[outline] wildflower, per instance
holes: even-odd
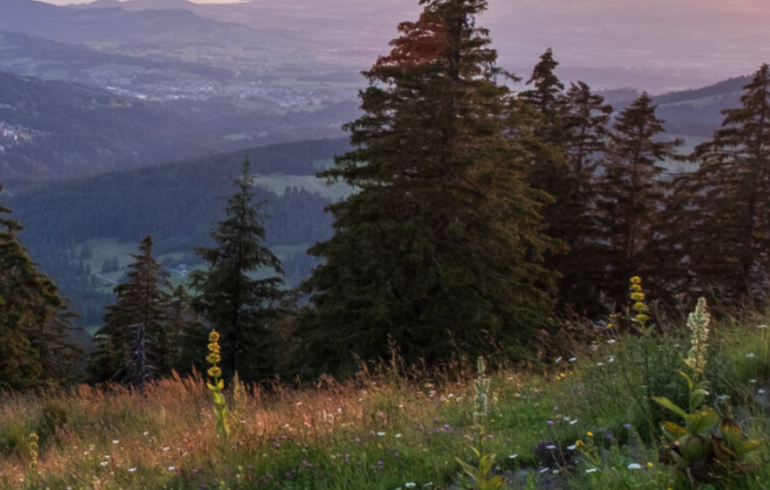
[[[401,435],[403,434],[399,433],[395,435],[395,438],[400,438],[403,436]]]
[[[632,470],[638,470],[642,469],[642,467],[641,465],[636,463],[632,463],[627,466],[627,469]]]
[[[418,485],[416,483],[412,482],[408,482],[403,485],[407,488],[414,488]]]
[[[613,328],[614,325],[611,323],[610,322],[607,326],[608,330],[609,329]]]
[[[576,361],[578,359],[575,357],[573,357],[569,359],[569,363],[570,361],[571,363]]]
[[[550,469],[546,467],[541,467],[539,472],[541,473],[541,474],[549,471]]]
[[[759,329],[767,329],[768,327],[767,325],[763,324],[756,327]]]
[[[577,449],[577,445],[571,445],[566,448],[570,451],[575,451]]]
[[[381,437],[385,436],[387,434],[384,432],[378,432],[377,435]]]
[[[641,284],[642,281],[640,277],[639,276],[635,276],[630,279],[631,284],[637,284],[637,285]]]
[[[511,454],[513,455],[509,455],[509,459],[511,459],[512,460],[517,458],[518,456],[518,454]]]
[[[571,421],[570,420],[570,425],[574,425],[578,423],[578,420],[576,419]]]
[[[547,423],[547,425],[552,425],[555,423],[551,420],[548,420]]]
[[[753,353],[748,353],[750,354],[746,354],[746,357],[750,359],[754,358],[755,356],[755,354]]]
[[[175,469],[175,467],[173,466],[169,466],[168,469],[168,471],[174,471]]]
[[[107,461],[104,461],[100,462],[100,464],[103,468],[104,467],[106,466],[110,463]]]
[[[612,339],[606,342],[609,344],[615,344],[616,342],[616,340],[614,339]]]
[[[598,471],[596,468],[592,468],[585,470],[585,472],[589,474]]]
[[[112,443],[115,444],[119,444],[120,441],[118,440],[113,440]]]
[[[220,368],[215,366],[216,367],[211,367],[207,372],[210,377],[217,378],[221,377],[222,373],[222,372]]]
[[[556,450],[557,448],[557,446],[553,445],[550,445],[546,446],[546,449],[549,450]]]
[[[216,330],[212,330],[209,335],[209,339],[208,339],[210,343],[216,343],[219,341],[220,337]]]
[[[709,330],[708,326],[711,320],[707,307],[705,298],[699,298],[695,311],[688,316],[687,325],[691,332],[691,348],[685,363],[698,375],[702,374],[705,368],[707,361],[707,350],[708,346]]]
[[[594,437],[594,434],[593,433],[589,431],[589,432],[586,433],[588,437],[592,437],[590,438]]]
[[[136,467],[132,467],[128,469],[128,472],[132,472],[131,473],[135,472],[137,468]]]
[[[749,382],[750,384],[754,384],[756,383],[756,379],[750,379]]]
[[[221,362],[221,358],[219,354],[214,353],[210,353],[206,358],[206,361],[211,364],[216,364],[220,362]]]
[[[758,394],[764,394],[767,392],[763,389],[759,389],[761,390],[758,390]]]
[[[654,466],[655,465],[651,462],[648,462],[647,465],[649,468],[653,468]]]

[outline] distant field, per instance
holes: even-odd
[[[255,181],[255,185],[266,189],[279,195],[283,195],[286,189],[294,187],[307,190],[308,192],[321,194],[321,196],[335,201],[346,198],[353,192],[352,188],[343,183],[339,183],[328,186],[325,181],[314,176],[305,176],[291,175],[274,174],[270,175],[257,175]]]

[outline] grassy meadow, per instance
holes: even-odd
[[[770,472],[765,445],[748,455],[742,469],[691,480],[686,473],[659,462],[664,442],[659,423],[668,420],[682,423],[679,417],[651,402],[649,396],[665,396],[684,407],[688,390],[677,370],[687,370],[683,360],[690,349],[690,334],[683,319],[663,321],[647,335],[624,333],[616,326],[569,325],[560,344],[571,338],[573,347],[547,363],[549,367],[512,370],[503,365],[489,373],[488,412],[478,402],[476,360],[463,360],[441,369],[400,366],[397,360],[362,369],[357,376],[342,382],[327,378],[300,387],[275,381],[258,387],[228,384],[225,393],[229,406],[230,437],[217,436],[210,394],[202,376],[161,380],[139,392],[117,386],[98,388],[83,386],[68,393],[6,394],[0,407],[0,487],[30,489],[318,489],[495,488],[550,489],[614,489],[769,488]],[[741,426],[744,438],[770,440],[770,340],[765,318],[759,314],[711,323],[705,374],[710,386],[704,403]],[[473,449],[496,456],[491,472],[505,477],[504,487],[475,485],[460,478],[461,461],[476,467],[480,461]]]

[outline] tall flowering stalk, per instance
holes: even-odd
[[[222,437],[226,439],[230,432],[227,422],[227,406],[225,397],[223,393],[224,389],[224,382],[221,378],[222,372],[218,365],[221,361],[219,340],[221,336],[213,329],[209,336],[209,341],[208,348],[210,352],[206,358],[207,362],[212,366],[208,369],[208,374],[211,378],[207,385],[212,394],[217,433]]]
[[[687,322],[687,326],[691,333],[691,348],[685,361],[688,366],[693,372],[696,379],[702,376],[708,360],[707,355],[709,332],[709,326],[711,319],[705,298],[699,298],[695,311],[689,314]]]
[[[630,279],[630,296],[633,303],[632,309],[635,313],[633,320],[640,325],[640,329],[645,329],[650,319],[649,315],[646,313],[649,311],[649,307],[646,303],[646,297],[643,291],[642,280],[640,277],[636,276]]]
[[[491,384],[491,380],[485,375],[485,365],[483,357],[479,357],[477,363],[477,377],[474,382],[476,394],[475,403],[475,410],[473,414],[475,424],[479,427],[483,429],[490,412],[490,402],[489,397]]]

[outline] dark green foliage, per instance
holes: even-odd
[[[546,256],[546,266],[560,273],[562,277],[559,283],[559,304],[562,310],[572,309],[582,314],[594,314],[600,310],[600,287],[602,259],[599,245],[603,238],[596,217],[597,190],[595,174],[605,148],[608,122],[612,109],[584,83],[572,84],[568,92],[554,72],[558,64],[553,57],[552,51],[548,49],[537,64],[528,83],[534,85],[531,89],[520,93],[519,98],[536,112],[537,116],[534,129],[535,141],[529,179],[533,186],[546,192],[555,200],[544,208],[543,214],[548,224],[548,235],[561,241],[566,249]]]
[[[418,21],[402,23],[390,54],[382,58],[365,74],[370,84],[360,95],[365,115],[346,126],[356,150],[337,158],[335,168],[320,174],[332,181],[343,181],[360,189],[359,193],[329,207],[335,218],[335,237],[312,248],[311,253],[327,260],[305,285],[313,305],[298,318],[299,358],[309,372],[350,370],[355,354],[367,361],[388,356],[389,341],[394,342],[408,363],[448,361],[454,354],[490,354],[500,342],[510,355],[522,355],[551,310],[552,275],[542,267],[542,255],[548,246],[539,212],[544,196],[526,185],[527,153],[507,139],[507,135],[521,130],[521,121],[512,117],[511,107],[516,105],[508,89],[495,81],[505,74],[495,66],[497,54],[489,45],[488,31],[476,26],[476,16],[488,8],[485,0],[423,0],[425,8]]]
[[[166,305],[167,295],[162,288],[168,288],[167,276],[152,256],[152,238],[148,236],[140,243],[139,254],[133,255],[135,261],[129,265],[128,282],[117,286],[114,290],[118,300],[116,304],[108,308],[104,325],[96,335],[97,347],[93,357],[91,372],[94,381],[121,381],[140,387],[149,381],[169,373],[171,364],[171,343],[174,337],[168,330]]]
[[[700,166],[691,174],[681,176],[677,182],[677,192],[670,211],[679,217],[673,229],[681,231],[677,236],[687,261],[686,267],[694,276],[693,292],[707,291],[716,292],[721,300],[728,301],[750,293],[755,296],[760,294],[758,287],[767,276],[770,266],[767,251],[770,246],[770,68],[763,64],[749,84],[745,86],[740,108],[725,110],[723,127],[715,132],[712,140],[697,147],[691,158]]]
[[[69,324],[72,315],[67,312],[67,301],[59,295],[55,283],[48,277],[40,273],[16,235],[22,228],[18,222],[5,216],[12,211],[0,205],[0,298],[0,388],[22,389],[40,385],[49,385],[78,380],[81,368],[79,364],[83,351],[70,342],[73,332]]]
[[[270,324],[278,315],[273,303],[280,299],[283,273],[279,259],[263,244],[267,235],[262,223],[265,218],[260,209],[262,204],[254,201],[254,181],[250,173],[250,164],[247,158],[243,163],[241,175],[233,181],[238,191],[228,198],[225,210],[226,218],[218,223],[211,236],[215,243],[215,248],[197,247],[195,251],[207,265],[207,270],[197,270],[190,274],[191,284],[198,294],[193,301],[194,306],[221,335],[222,358],[221,367],[229,377],[237,371],[243,380],[259,380],[272,375],[275,355],[270,346]],[[270,268],[276,275],[271,275]]]
[[[663,257],[657,233],[662,220],[665,193],[663,177],[665,172],[662,162],[675,157],[674,149],[680,142],[663,141],[659,138],[664,131],[661,120],[657,119],[650,95],[644,93],[627,109],[620,114],[609,137],[606,160],[601,181],[601,199],[599,205],[599,215],[601,224],[607,235],[607,248],[604,253],[606,277],[604,288],[608,295],[607,300],[618,306],[625,306],[627,283],[631,276],[656,277]]]

